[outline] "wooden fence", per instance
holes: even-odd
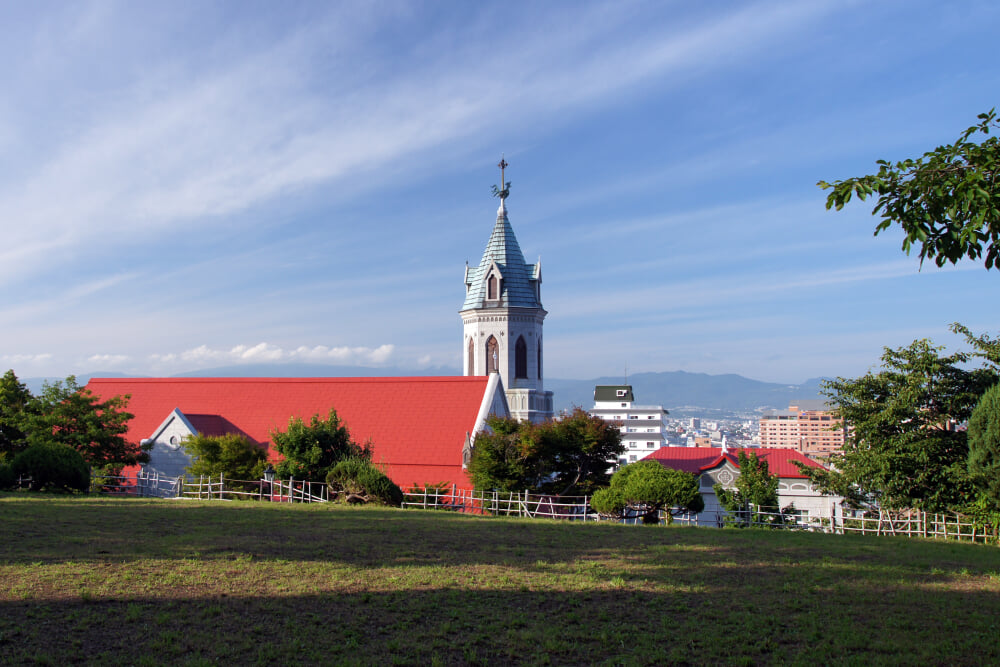
[[[886,510],[878,510],[875,516],[871,511],[855,516],[834,518],[834,530],[839,533],[852,532],[864,534],[933,538],[962,540],[985,543],[998,543],[998,526],[980,523],[969,517],[956,513],[930,513],[917,510],[911,510],[900,512],[890,512]]]
[[[532,494],[526,492],[475,491],[452,488],[450,489],[430,487],[411,489],[403,492],[403,508],[438,509],[483,515],[594,521],[600,518],[589,509],[589,496],[561,496]]]
[[[915,509],[896,512],[881,510],[854,512],[838,509],[827,517],[764,511],[750,507],[742,512],[728,513],[723,511],[694,513],[660,511],[660,523],[673,522],[683,525],[724,527],[733,526],[815,531],[841,534],[856,533],[864,535],[917,537],[1000,544],[1000,525],[983,523],[957,513],[930,513]],[[329,489],[324,483],[293,480],[237,480],[202,476],[197,479],[173,478],[140,471],[132,475],[96,476],[92,479],[90,493],[106,495],[172,498],[269,501],[274,502],[329,502]],[[519,492],[477,491],[458,489],[453,484],[450,488],[430,486],[403,491],[403,508],[447,510],[479,515],[527,517],[581,521],[607,521],[589,507],[589,496],[559,496]],[[640,516],[614,520],[626,523],[641,523]],[[17,488],[30,485],[30,478],[18,478]]]
[[[276,480],[269,482],[262,480],[253,481],[226,479],[221,473],[218,478],[201,476],[197,479],[182,480],[178,497],[193,499],[246,500],[264,500],[272,502],[328,502],[330,497],[326,483],[290,480]]]

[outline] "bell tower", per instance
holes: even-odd
[[[526,264],[508,218],[506,203],[511,184],[504,181],[507,164],[503,158],[498,165],[501,171],[500,187],[493,186],[493,193],[500,201],[495,224],[479,265],[465,268],[465,301],[460,311],[464,330],[463,355],[463,375],[484,375],[499,373],[512,417],[537,422],[553,417],[552,394],[543,389],[543,321],[547,313],[541,305],[540,291],[542,281],[540,263]]]

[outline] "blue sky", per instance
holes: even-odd
[[[946,325],[959,320],[977,332],[1000,332],[1000,274],[974,262],[938,270],[902,253],[898,229],[873,239],[874,220],[865,204],[827,213],[817,182],[872,172],[875,160],[911,157],[954,138],[1000,100],[995,54],[1000,6],[992,2],[786,2],[764,3],[617,2],[485,3],[408,1],[343,3],[51,2],[0,4],[0,195],[0,364],[24,377],[105,371],[157,376],[237,363],[302,362],[417,368],[460,367],[464,262],[478,262],[495,218],[497,201],[489,196],[501,152],[510,164],[510,218],[528,262],[543,261],[547,376],[569,378],[669,370],[738,374],[778,382],[860,374],[877,362],[881,349],[924,337],[957,346]]]

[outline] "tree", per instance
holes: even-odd
[[[508,491],[528,490],[561,495],[572,492],[586,494],[607,484],[609,479],[608,469],[623,451],[618,427],[577,408],[561,420],[550,420],[540,424],[495,417],[488,419],[489,430],[477,435],[468,471],[475,488]]]
[[[74,376],[69,376],[64,382],[46,383],[41,394],[33,400],[32,408],[25,421],[28,444],[57,443],[68,445],[77,451],[89,465],[112,472],[124,466],[148,462],[151,444],[144,446],[127,440],[128,422],[134,416],[126,411],[130,396],[115,396],[102,401],[88,389],[77,384]]]
[[[587,494],[608,485],[610,478],[609,470],[612,464],[624,451],[621,441],[621,433],[618,427],[577,407],[568,415],[558,420],[550,420],[534,427],[534,437],[538,444],[540,457],[549,469],[550,477],[542,485],[543,489],[561,495],[572,493]]]
[[[216,436],[198,435],[186,438],[181,445],[192,460],[186,471],[191,475],[215,477],[222,475],[232,480],[254,481],[262,478],[267,459],[267,450],[240,434],[227,434]]]
[[[277,465],[276,472],[279,477],[288,478],[293,477],[302,481],[322,482],[336,463],[350,457],[372,458],[370,443],[359,445],[353,441],[347,428],[332,407],[325,419],[318,415],[313,415],[308,425],[300,417],[292,417],[285,431],[272,431],[271,435],[276,449],[285,458]]]
[[[698,512],[704,510],[704,503],[700,493],[697,478],[690,473],[666,468],[657,461],[643,460],[624,466],[611,477],[610,486],[596,491],[591,500],[591,507],[603,516],[620,519],[628,515],[642,517],[644,523],[658,523],[659,512],[664,509],[677,508],[685,511]]]
[[[398,507],[402,504],[403,496],[401,489],[381,470],[364,457],[352,457],[343,460],[336,464],[329,473],[326,480],[332,495],[347,503],[371,503],[389,505]]]
[[[74,490],[85,491],[89,488],[90,480],[89,467],[80,454],[70,446],[57,443],[39,443],[30,446],[15,456],[10,468],[15,477],[31,478],[30,487],[32,491],[48,490],[65,492]]]
[[[914,507],[933,512],[966,505],[974,494],[967,467],[968,447],[965,431],[956,427],[968,420],[982,393],[999,378],[995,369],[987,367],[968,368],[964,365],[975,355],[961,352],[945,356],[927,340],[917,340],[907,347],[893,350],[886,348],[882,356],[882,370],[854,379],[839,378],[824,383],[824,391],[849,430],[843,452],[832,454],[830,463],[836,472],[800,467],[821,489],[835,492],[850,487],[855,488],[854,501],[866,500],[891,509]],[[991,354],[989,338],[973,338],[983,355]],[[953,325],[954,330],[961,331],[960,325]]]
[[[874,230],[876,235],[898,222],[905,234],[901,248],[908,254],[914,245],[920,245],[920,262],[931,258],[938,267],[948,262],[954,264],[964,257],[979,259],[985,253],[985,267],[1000,269],[1000,144],[1000,138],[993,136],[977,142],[969,140],[976,134],[989,135],[991,128],[998,127],[996,109],[977,116],[980,122],[964,131],[954,144],[939,147],[914,160],[908,159],[892,164],[884,160],[877,161],[878,173],[829,183],[819,180],[818,187],[832,190],[827,199],[826,208],[839,210],[856,194],[861,201],[876,193],[879,197],[872,213],[883,217]]]
[[[468,465],[468,474],[475,488],[480,489],[495,489],[501,491],[518,491],[526,489],[536,489],[543,479],[537,459],[534,455],[534,442],[525,436],[531,425],[527,422],[521,423],[513,419],[493,416],[487,419],[488,430],[479,433],[476,437],[472,455]]]
[[[968,470],[973,482],[993,507],[993,511],[1000,511],[1000,384],[996,384],[984,393],[973,411],[968,424],[968,439],[969,443]]]
[[[713,489],[721,505],[729,512],[735,514],[746,511],[751,504],[755,514],[764,508],[780,511],[777,491],[779,482],[778,477],[770,473],[767,461],[759,458],[755,452],[740,450],[737,459],[740,473],[734,484],[734,489],[726,489],[719,484],[714,484]]]
[[[8,370],[0,380],[0,461],[11,458],[27,447],[27,437],[25,431],[27,417],[33,407],[32,394],[24,384],[19,381],[13,370]]]

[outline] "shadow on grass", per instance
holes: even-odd
[[[625,589],[580,592],[440,589],[261,597],[208,597],[97,599],[0,603],[0,662],[7,664],[367,664],[694,664],[837,663],[980,664],[999,661],[996,593],[940,592],[930,607],[907,591],[887,592],[879,605],[850,599],[848,594],[791,593],[787,598],[761,598],[745,587],[710,593],[657,593]]]

